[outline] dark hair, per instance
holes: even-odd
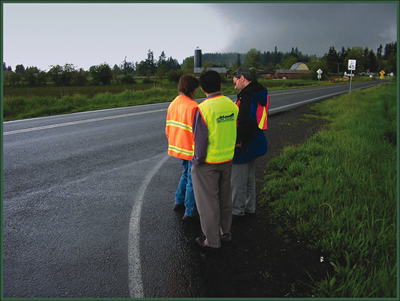
[[[249,69],[247,68],[238,68],[233,74],[233,75],[235,78],[239,78],[243,75],[245,79],[247,79],[249,81],[254,81],[253,76]]]
[[[178,91],[189,97],[191,97],[191,93],[199,87],[199,80],[195,77],[191,75],[184,75],[180,77],[178,85]]]
[[[213,70],[209,70],[202,74],[199,79],[200,85],[204,91],[205,92],[209,94],[220,91],[221,89],[221,78],[218,72],[217,72]]]

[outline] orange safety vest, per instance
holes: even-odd
[[[194,117],[198,104],[197,102],[184,95],[178,95],[170,105],[167,112],[166,125],[166,134],[168,141],[168,155],[185,160],[192,160],[194,153],[194,139],[192,127]]]

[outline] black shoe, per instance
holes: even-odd
[[[232,234],[230,233],[225,234],[221,235],[221,242],[227,243],[231,243],[232,241]]]
[[[198,222],[199,220],[199,216],[197,215],[193,216],[189,216],[185,214],[182,219],[182,221],[189,222]]]
[[[185,210],[185,208],[184,204],[175,204],[174,208],[172,208],[176,211],[180,211]]]
[[[205,244],[205,239],[201,237],[197,237],[195,240],[197,246],[201,249],[207,251],[214,252],[219,252],[220,250],[220,248],[214,248],[209,246]]]
[[[245,215],[232,215],[232,222],[237,222],[244,221],[245,219]]]
[[[245,216],[251,218],[255,218],[256,214],[254,213],[245,212]]]

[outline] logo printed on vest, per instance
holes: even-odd
[[[234,113],[231,113],[230,115],[226,115],[230,113],[221,113],[224,115],[222,115],[216,119],[217,123],[232,121],[234,121]]]

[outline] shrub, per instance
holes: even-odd
[[[142,81],[143,84],[149,84],[153,82],[153,81],[148,78],[144,78]]]
[[[131,74],[126,74],[128,75],[125,75],[120,78],[121,82],[121,83],[126,84],[136,84],[136,82],[134,78]]]
[[[304,73],[306,74],[301,74],[299,75],[299,79],[304,80],[312,80],[312,73]]]
[[[167,79],[171,82],[178,83],[181,76],[185,74],[185,71],[181,69],[179,70],[172,70],[167,73]]]

